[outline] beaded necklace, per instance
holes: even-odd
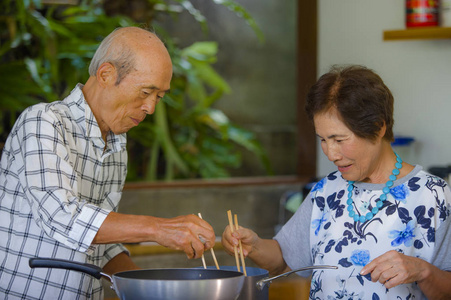
[[[400,169],[402,168],[402,160],[395,151],[396,159],[395,167],[392,171],[392,173],[389,177],[389,179],[386,183],[384,189],[383,187],[383,192],[378,201],[376,201],[376,206],[372,208],[371,212],[369,212],[365,215],[360,215],[360,213],[357,214],[354,210],[353,205],[354,201],[352,199],[352,194],[354,187],[354,181],[348,181],[348,194],[347,205],[348,205],[347,209],[350,217],[354,219],[355,222],[359,221],[362,223],[366,221],[371,220],[377,213],[383,205],[383,202],[387,199],[387,195],[390,191],[390,189],[393,185],[393,184],[397,177],[400,173]]]

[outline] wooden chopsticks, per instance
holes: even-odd
[[[239,240],[239,245],[241,260],[243,271],[244,275],[247,276],[246,268],[245,263],[243,251],[242,246],[241,240]],[[234,217],[236,229],[237,231],[239,228],[237,216],[237,214],[234,214]]]
[[[214,252],[213,248],[214,247],[210,248],[211,253],[216,267],[219,270],[220,269]],[[207,268],[205,260],[204,254],[202,254],[202,260],[204,268],[205,269]],[[202,218],[202,216],[200,212],[199,211],[198,215],[201,220]]]
[[[229,225],[232,233],[235,231],[233,230],[238,230],[239,228],[237,216],[236,213],[234,216],[235,224],[234,226],[232,216],[231,209],[227,211],[229,221]],[[247,275],[245,263],[244,256],[242,248],[241,240],[239,240],[239,253],[241,258],[241,262],[243,267],[243,272],[246,277]],[[238,251],[237,246],[234,246],[234,250],[236,263],[238,272],[240,272],[240,264],[238,256]]]
[[[238,250],[237,246],[234,246],[234,250],[236,263],[238,272],[242,271],[241,270],[240,265],[240,260],[238,256],[239,255],[240,255],[241,259],[241,262],[244,275],[247,276],[246,268],[245,263],[241,240],[239,240],[239,254],[238,254]],[[231,232],[233,233],[234,231],[239,229],[237,214],[234,215],[234,219],[233,221],[231,210],[227,211]],[[218,270],[220,269],[213,248],[210,248],[211,252],[215,265]],[[205,259],[204,254],[202,254],[202,261],[204,269],[207,269],[207,267]],[[198,215],[200,219],[203,219],[201,214],[199,211]]]

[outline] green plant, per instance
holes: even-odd
[[[115,13],[111,8],[113,1],[83,1],[76,6],[43,5],[40,0],[28,1],[6,1],[0,3],[0,36],[1,40],[0,57],[0,109],[4,112],[0,120],[3,125],[0,129],[4,131],[14,120],[17,112],[34,103],[62,99],[79,82],[85,82],[88,76],[87,66],[99,42],[116,27],[133,25],[137,22],[153,27],[153,16],[158,13],[172,13],[186,9],[199,22],[204,31],[208,29],[205,17],[189,1],[137,0],[146,5],[145,20],[136,20],[133,16]],[[264,151],[252,133],[236,126],[220,111],[212,107],[215,101],[231,89],[212,66],[216,62],[217,46],[215,42],[198,42],[182,50],[162,28],[156,27],[157,32],[165,42],[173,60],[174,74],[171,84],[171,91],[158,106],[154,115],[149,117],[139,126],[128,133],[130,154],[128,180],[150,180],[199,177],[208,178],[229,176],[228,169],[240,166],[240,146],[258,155],[270,174],[271,169]],[[262,35],[251,16],[240,6],[233,1],[211,0],[228,8],[247,21],[261,39]]]

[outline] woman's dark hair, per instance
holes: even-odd
[[[347,127],[355,134],[359,137],[374,141],[384,124],[386,125],[386,130],[384,138],[390,142],[394,140],[393,131],[394,120],[393,119],[393,106],[394,100],[390,91],[379,76],[373,71],[364,66],[335,66],[327,73],[321,76],[317,82],[312,86],[307,96],[305,109],[309,119],[313,122],[313,117],[319,113],[324,113],[333,108],[337,109],[340,117]]]

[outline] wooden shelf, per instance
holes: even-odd
[[[405,40],[411,40],[434,39],[451,39],[451,27],[424,27],[422,28],[415,28],[399,30],[390,30],[384,31],[384,35],[383,37],[384,41]]]

